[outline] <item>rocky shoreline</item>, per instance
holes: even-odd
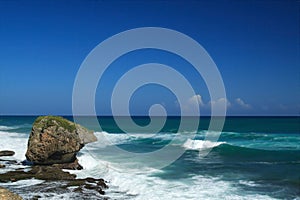
[[[36,119],[32,127],[32,130],[28,141],[28,145],[26,153],[26,161],[20,162],[10,159],[14,155],[13,151],[6,150],[0,151],[0,168],[9,169],[7,172],[0,174],[0,183],[12,183],[17,181],[34,179],[43,181],[38,187],[44,192],[52,192],[66,193],[71,191],[73,193],[83,194],[87,196],[93,195],[99,199],[108,199],[105,196],[105,191],[108,187],[107,182],[102,179],[98,179],[91,177],[82,179],[78,179],[76,175],[62,169],[75,170],[79,170],[83,169],[77,160],[76,155],[85,144],[96,141],[97,139],[93,134],[93,132],[79,125],[60,117],[48,116],[44,116]],[[22,199],[20,196],[4,188],[0,188],[0,199]],[[39,195],[31,196],[31,199],[40,199]],[[13,166],[13,170],[11,170],[11,166]]]

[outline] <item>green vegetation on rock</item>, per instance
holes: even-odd
[[[71,122],[66,119],[63,118],[59,116],[41,116],[37,118],[34,123],[33,126],[41,128],[46,128],[50,126],[54,126],[58,125],[62,127],[71,132],[75,131],[76,129],[75,123]]]

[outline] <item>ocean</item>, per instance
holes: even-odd
[[[265,199],[300,199],[300,117],[226,117],[224,128],[217,142],[203,142],[208,132],[209,117],[201,117],[198,130],[190,134],[188,130],[178,132],[180,117],[168,117],[165,125],[157,134],[134,131],[125,133],[117,125],[112,117],[97,117],[102,129],[88,124],[82,124],[95,131],[98,141],[85,146],[78,155],[79,163],[85,168],[81,170],[69,171],[81,178],[89,177],[104,178],[109,186],[104,197],[112,199],[139,199],[143,200],[164,199]],[[0,116],[0,150],[12,150],[17,153],[11,158],[20,162],[24,160],[29,135],[36,116]],[[0,186],[5,187],[19,194],[25,199],[31,199],[35,196],[39,196],[39,199],[99,199],[99,196],[91,194],[80,195],[73,193],[71,187],[66,190],[55,189],[60,183],[32,179],[8,183],[0,183]],[[134,117],[133,120],[138,124],[144,126],[150,122],[149,117]],[[10,165],[6,168],[0,169],[0,174],[21,167]],[[174,160],[170,159],[174,152],[181,152]],[[212,150],[205,156],[201,155],[208,149]],[[168,151],[163,154],[152,154],[159,151]],[[167,162],[171,163],[161,168],[156,168]],[[188,120],[195,120],[191,116]],[[65,117],[71,120],[73,117]]]

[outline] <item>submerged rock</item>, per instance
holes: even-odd
[[[76,154],[85,144],[96,141],[98,140],[92,132],[78,124],[72,122],[61,117],[51,116],[41,116],[36,119],[33,125],[31,133],[28,142],[28,146],[27,150],[26,155],[27,160],[35,164],[46,165],[67,163],[71,163],[76,161]]]
[[[12,156],[16,153],[13,151],[7,150],[3,150],[1,151],[0,152],[0,156]]]
[[[0,199],[3,200],[23,200],[21,199],[23,198],[18,195],[4,188],[0,187]]]

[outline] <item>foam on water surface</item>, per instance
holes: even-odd
[[[84,150],[84,154],[79,156],[79,160],[83,165],[84,169],[80,171],[69,171],[81,178],[85,178],[90,176],[99,178],[101,177],[108,181],[110,188],[106,191],[108,196],[114,199],[133,199],[138,200],[173,199],[177,200],[184,199],[218,199],[222,198],[227,199],[273,199],[266,195],[248,193],[242,193],[234,182],[225,181],[217,177],[208,177],[197,175],[190,178],[175,180],[171,180],[160,178],[159,175],[163,170],[148,168],[139,168],[133,169],[126,168],[126,163],[119,164],[104,160],[95,159]],[[252,186],[255,183],[249,182],[241,182],[241,184],[248,184]]]
[[[29,135],[20,133],[12,132],[0,131],[0,139],[1,137],[0,144],[0,150],[11,150],[15,152],[15,155],[11,157],[6,157],[4,158],[11,159],[9,158],[21,161],[25,160],[25,155],[27,147],[28,136]]]
[[[205,140],[194,140],[188,139],[183,145],[184,148],[188,150],[202,150],[212,148],[220,145],[226,143],[224,142],[213,142]]]

